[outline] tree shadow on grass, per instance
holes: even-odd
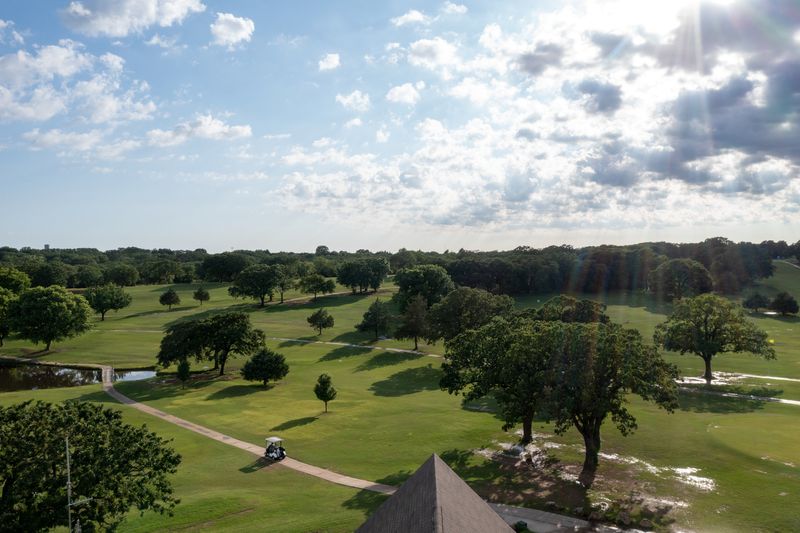
[[[188,315],[178,317],[164,325],[165,328],[184,322],[204,319],[220,315],[236,312],[252,313],[254,311],[258,309],[251,304],[237,304],[220,308],[213,308],[201,310],[199,307],[192,307],[180,308],[183,309],[197,309],[199,312]],[[131,317],[137,315],[130,315]]]
[[[165,383],[148,381],[150,382],[124,382],[115,384],[115,388],[125,395],[140,402],[146,402],[153,401],[181,396],[196,390],[202,389],[218,381],[227,379],[227,376],[218,377],[216,371],[212,371],[213,376],[207,374],[199,375],[197,380],[192,380],[185,388],[175,379]]]
[[[407,369],[396,373],[384,380],[374,382],[369,389],[377,396],[393,397],[400,396],[426,391],[439,390],[439,382],[441,375],[441,371],[430,364],[427,366]]]
[[[284,422],[276,426],[272,427],[270,431],[285,431],[297,427],[306,425],[318,420],[318,417],[301,417],[303,418],[298,418]]]
[[[370,349],[370,347],[365,347],[363,348],[359,347],[343,346],[341,347],[335,348],[330,351],[319,359],[319,362],[331,361],[354,356],[365,355]]]
[[[174,307],[170,310],[165,308],[166,309],[161,309],[146,311],[141,312],[127,315],[119,318],[119,320],[127,320],[133,318],[162,314],[167,314],[172,313],[178,311],[183,311],[197,308],[194,306],[182,306],[180,307]]]
[[[349,499],[343,502],[342,506],[348,509],[367,511],[369,515],[389,497],[384,494],[366,490],[362,490]],[[410,471],[401,471],[375,481],[378,483],[398,487],[410,477],[414,473]]]
[[[383,351],[375,355],[367,361],[359,365],[356,369],[357,372],[368,371],[387,366],[399,364],[404,362],[418,359],[424,356],[420,354],[416,354],[400,352],[393,352]]]
[[[766,401],[762,400],[721,396],[719,392],[713,391],[705,392],[701,389],[693,389],[681,387],[679,391],[679,408],[684,411],[690,411],[700,413],[713,413],[722,414],[745,413],[763,409]]]
[[[280,342],[279,347],[289,347],[312,343],[316,341],[320,340],[318,336],[314,335],[303,336],[294,338],[290,340],[282,341]],[[308,341],[306,342],[300,342],[302,341]]]
[[[374,332],[348,331],[349,332],[342,333],[333,338],[331,341],[351,344],[366,345],[372,345],[378,341],[374,338]]]
[[[230,398],[236,398],[262,391],[267,391],[273,388],[273,385],[268,385],[265,387],[260,382],[259,384],[249,385],[232,385],[216,391],[208,395],[205,399],[209,401],[220,400]]]
[[[262,457],[243,467],[239,468],[239,471],[246,474],[254,473],[266,468],[273,466],[275,463]]]

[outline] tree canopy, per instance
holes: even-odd
[[[313,299],[316,300],[318,294],[334,293],[335,287],[335,283],[332,279],[327,279],[319,273],[312,273],[300,278],[298,285],[301,291],[305,293],[313,293]]]
[[[168,306],[168,309],[171,310],[172,306],[180,304],[181,300],[177,292],[173,288],[169,288],[164,292],[160,295],[159,300],[160,304]]]
[[[666,321],[656,326],[654,337],[655,343],[667,350],[693,354],[701,357],[705,364],[704,378],[709,385],[713,378],[711,367],[712,358],[722,353],[735,352],[746,352],[768,359],[775,359],[775,352],[768,341],[767,333],[759,328],[745,316],[742,307],[724,298],[711,294],[703,295],[679,300],[674,304],[672,313],[668,317]]]
[[[111,310],[117,311],[130,305],[132,301],[132,297],[121,288],[112,284],[102,286],[92,287],[85,291],[84,296],[93,310],[97,313],[101,313],[101,321],[104,321],[105,314]]]
[[[0,266],[0,288],[5,288],[16,294],[20,293],[31,286],[31,281],[29,277],[26,273],[14,268]]]
[[[403,269],[397,272],[394,279],[399,289],[395,297],[402,312],[414,296],[420,294],[424,296],[429,307],[438,302],[456,287],[445,269],[441,266],[426,264]]]
[[[132,286],[136,284],[139,279],[139,271],[132,265],[124,263],[116,263],[109,265],[105,270],[104,275],[105,281],[121,286]]]
[[[433,340],[443,339],[447,341],[467,330],[477,328],[489,322],[493,317],[510,314],[514,307],[514,301],[511,297],[504,295],[494,295],[481,289],[475,289],[467,287],[460,287],[445,296],[442,300],[431,307],[428,316],[429,330],[426,338]]]
[[[325,308],[320,308],[306,318],[309,325],[318,331],[318,334],[321,334],[323,329],[334,327],[334,319]]]
[[[713,286],[711,275],[705,267],[700,263],[691,259],[672,259],[658,266],[649,276],[649,289],[655,294],[667,300],[673,300],[710,292]]]
[[[355,326],[358,331],[370,331],[374,332],[374,337],[377,341],[381,332],[387,332],[391,316],[389,304],[381,301],[380,299],[376,299],[364,314],[360,323]]]
[[[169,478],[177,469],[182,457],[168,446],[168,442],[144,427],[137,427],[124,423],[120,411],[102,408],[99,404],[72,401],[56,404],[30,401],[0,408],[0,483],[2,490],[0,497],[0,529],[7,531],[43,531],[67,525],[66,460],[65,436],[69,438],[71,458],[72,501],[85,500],[82,504],[72,508],[72,519],[86,529],[110,529],[123,520],[131,506],[139,510],[170,514],[177,503]]]
[[[198,274],[205,280],[219,282],[230,282],[243,270],[252,262],[247,256],[239,253],[225,252],[223,253],[209,256],[204,259],[198,269]]]
[[[431,338],[428,315],[427,303],[423,295],[417,295],[411,301],[406,308],[405,312],[401,316],[401,322],[395,332],[396,339],[412,339],[414,342],[414,350],[418,350],[418,344],[419,338]]]
[[[779,292],[774,298],[770,304],[771,309],[778,312],[783,316],[790,314],[797,314],[799,309],[797,300],[787,292]]]
[[[750,309],[756,312],[761,308],[768,308],[771,302],[768,297],[760,293],[756,292],[747,297],[743,302],[743,307]]]
[[[262,381],[266,388],[268,381],[276,381],[284,378],[289,373],[289,367],[286,363],[284,356],[267,348],[261,348],[244,364],[241,370],[241,374],[244,379],[250,381]]]
[[[11,329],[10,322],[10,315],[9,313],[12,301],[16,300],[17,296],[15,293],[8,289],[0,287],[0,347],[2,347],[5,339],[10,333]]]
[[[358,289],[364,293],[369,289],[376,291],[380,288],[383,280],[388,273],[390,269],[389,263],[386,259],[379,257],[348,261],[341,264],[337,270],[337,280],[340,284],[351,288],[354,295]]]
[[[333,386],[331,377],[327,374],[321,374],[314,388],[314,393],[319,400],[324,402],[324,412],[328,412],[327,406],[329,402],[334,400],[337,395],[337,391]]]
[[[280,273],[276,266],[264,265],[254,265],[244,268],[234,279],[233,284],[228,290],[230,295],[236,297],[250,297],[260,301],[260,307],[265,306],[265,301],[268,295],[270,301],[271,301],[278,282],[278,278]]]
[[[200,286],[193,293],[193,299],[199,302],[201,307],[204,301],[210,301],[210,295],[208,291],[204,287]]]
[[[22,337],[31,341],[35,344],[42,342],[46,343],[46,350],[50,350],[53,341],[57,341],[76,336],[90,329],[89,320],[92,310],[83,296],[73,294],[62,287],[56,285],[47,287],[33,287],[22,292],[17,299],[13,300],[9,306],[10,328]]]

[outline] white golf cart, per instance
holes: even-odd
[[[277,461],[284,459],[286,455],[285,449],[282,445],[282,438],[275,436],[265,438],[266,443],[265,458]]]

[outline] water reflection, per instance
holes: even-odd
[[[75,368],[40,365],[33,365],[9,363],[2,362],[0,366],[0,391],[6,392],[11,391],[50,388],[69,387],[99,383],[101,379],[101,371],[93,369]]]

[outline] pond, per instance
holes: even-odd
[[[0,392],[70,387],[99,383],[102,381],[101,370],[96,369],[29,364],[4,361],[0,361]],[[125,371],[115,371],[115,381],[131,381],[145,379],[155,376],[155,371],[149,370],[129,370]]]

